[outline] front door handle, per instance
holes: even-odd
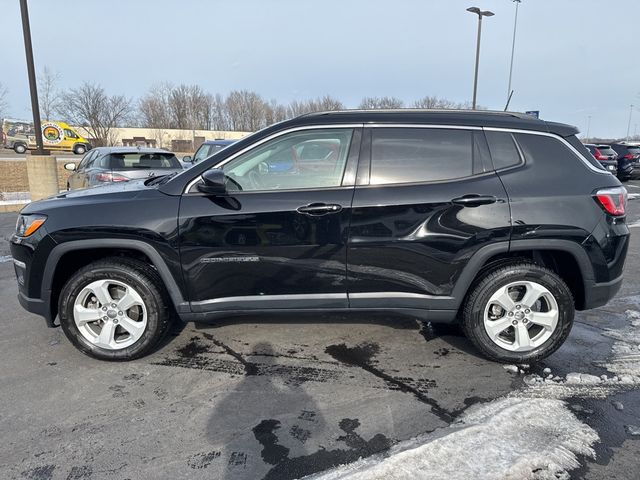
[[[482,195],[472,194],[470,195],[464,195],[464,196],[452,199],[451,202],[456,205],[464,206],[469,207],[492,204],[497,202],[497,197],[490,195]]]
[[[337,204],[312,203],[308,205],[302,206],[297,208],[297,212],[303,214],[313,216],[320,216],[328,214],[337,213],[342,210],[342,206]]]

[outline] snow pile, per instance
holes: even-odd
[[[627,310],[625,313],[629,321],[629,325],[623,329],[617,330],[607,330],[604,334],[616,340],[613,346],[611,359],[608,363],[604,365],[609,371],[614,373],[623,379],[624,383],[637,385],[640,384],[640,312],[635,310]]]
[[[438,438],[433,435],[420,437],[400,443],[391,449],[387,455],[367,458],[309,478],[321,480],[393,480],[471,478],[484,480],[495,479],[555,479],[568,475],[566,471],[579,466],[576,455],[595,456],[591,445],[599,439],[597,433],[574,416],[562,401],[536,398],[506,398],[469,408],[457,422],[437,432]]]

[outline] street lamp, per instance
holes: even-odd
[[[471,7],[466,10],[478,15],[478,23],[477,44],[476,53],[475,70],[474,81],[473,94],[472,109],[476,110],[477,90],[478,75],[479,63],[480,47],[481,37],[482,17],[485,16],[489,17],[494,15],[494,13],[490,11],[482,11],[477,7]]]
[[[508,100],[511,95],[512,75],[513,69],[514,55],[516,38],[516,34],[518,14],[518,7],[522,0],[511,0],[516,4],[514,24],[513,33],[512,45],[510,65],[508,87],[507,98]]]

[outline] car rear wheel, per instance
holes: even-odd
[[[129,360],[146,355],[161,341],[169,328],[170,314],[163,286],[157,272],[150,266],[137,260],[125,258],[111,258],[95,262],[81,269],[70,278],[61,291],[59,302],[60,322],[64,333],[79,350],[88,355],[103,360]]]
[[[465,303],[463,318],[463,330],[467,336],[481,352],[492,360],[515,363],[523,363],[534,362],[546,357],[559,348],[566,339],[571,329],[575,312],[572,294],[565,282],[551,270],[531,263],[517,263],[492,270],[479,279]]]
[[[76,145],[74,148],[74,153],[78,155],[82,155],[82,154],[86,153],[86,147],[83,145]]]
[[[24,154],[27,150],[26,146],[23,144],[18,144],[14,145],[14,151],[19,154]]]

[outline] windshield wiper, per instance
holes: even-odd
[[[164,184],[180,172],[174,172],[170,174],[158,175],[157,175],[150,178],[144,183],[148,186],[151,185]]]

